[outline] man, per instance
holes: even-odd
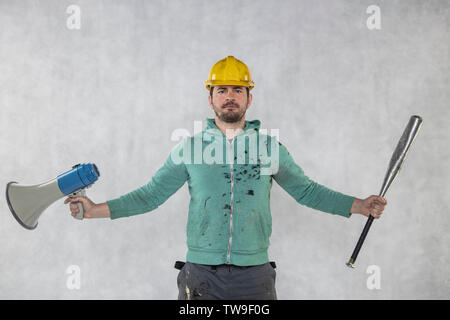
[[[114,219],[148,212],[157,208],[188,181],[191,198],[189,208],[187,228],[187,262],[179,265],[181,270],[178,276],[179,299],[276,299],[274,263],[269,263],[267,252],[272,229],[269,198],[273,179],[299,203],[321,211],[348,217],[354,212],[379,219],[387,203],[384,198],[374,195],[363,200],[331,190],[309,179],[295,162],[285,147],[275,138],[261,133],[259,120],[245,121],[245,115],[252,102],[250,91],[254,86],[249,69],[243,62],[229,56],[217,62],[212,68],[205,86],[209,92],[209,104],[215,115],[214,119],[206,118],[207,128],[192,137],[185,137],[172,151],[164,164],[155,174],[149,183],[119,198],[98,205],[84,197],[66,199],[66,203],[81,201],[85,211],[85,218],[109,218]],[[70,203],[70,209],[73,216],[78,212],[77,205]]]

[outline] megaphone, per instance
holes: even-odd
[[[40,216],[46,208],[47,208],[54,202],[66,196],[74,197],[85,195],[85,188],[90,187],[98,178],[100,174],[96,165],[90,164],[78,164],[72,167],[72,169],[60,175],[56,178],[38,185],[24,186],[17,184],[17,182],[8,182],[6,190],[6,197],[9,208],[16,220],[25,228],[31,230],[36,228]],[[74,218],[83,219],[84,212],[81,203],[77,203],[80,211]]]

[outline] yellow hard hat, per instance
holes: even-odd
[[[223,85],[227,85],[246,86],[250,90],[254,87],[254,83],[252,80],[249,68],[241,61],[237,59],[232,56],[228,56],[228,57],[221,60],[216,63],[211,69],[207,80],[205,81],[208,92],[211,88],[211,86]]]

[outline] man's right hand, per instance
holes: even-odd
[[[64,202],[64,204],[70,203],[70,209],[72,216],[75,216],[79,211],[77,204],[74,202],[81,202],[83,207],[84,213],[84,218],[110,218],[111,214],[108,204],[106,202],[104,203],[96,204],[86,197],[81,196],[73,198],[67,198]]]
[[[71,215],[75,217],[76,214],[79,213],[78,205],[74,202],[81,202],[84,212],[84,218],[93,218],[94,216],[92,210],[96,204],[86,197],[78,196],[80,197],[73,197],[75,198],[68,197],[64,202],[64,204],[70,203],[70,207]]]

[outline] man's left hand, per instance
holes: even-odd
[[[353,213],[358,213],[363,215],[367,217],[371,215],[376,219],[380,218],[384,210],[387,203],[386,199],[380,196],[372,195],[365,199],[361,199],[355,198],[355,199],[350,212]]]

